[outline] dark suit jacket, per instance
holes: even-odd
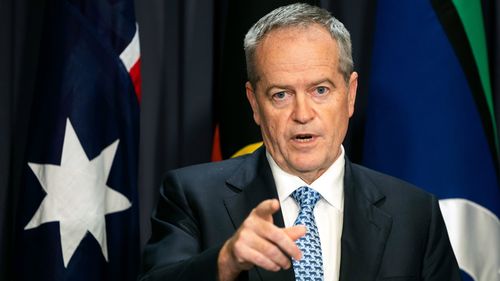
[[[152,237],[145,250],[141,280],[217,280],[217,256],[222,245],[235,231],[255,206],[265,199],[277,198],[276,188],[265,154],[265,150],[261,148],[251,155],[220,162],[197,165],[169,172],[164,181],[157,208],[152,217]],[[460,280],[459,272],[437,201],[435,197],[402,181],[351,163],[346,159],[344,186],[345,190],[343,228],[341,242],[341,258],[340,281],[387,280],[433,280],[437,281]],[[240,275],[240,280],[260,280],[264,281],[295,280],[293,269],[276,272],[270,272],[257,267]],[[284,226],[282,215],[279,211],[274,217],[274,224]]]

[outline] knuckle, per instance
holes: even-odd
[[[287,241],[286,237],[287,238],[286,234],[280,229],[274,226],[272,226],[267,229],[266,230],[267,236],[269,240],[270,240],[281,247],[286,246]]]
[[[233,248],[233,256],[236,262],[241,265],[247,265],[252,263],[251,260],[252,259],[250,251],[248,251],[248,248],[240,244],[240,246],[238,247]]]
[[[234,256],[237,262],[239,263],[243,263],[245,260],[244,255],[245,253],[246,252],[242,250],[241,247],[236,247],[232,250],[234,251]]]
[[[243,221],[242,226],[246,228],[253,228],[259,221],[259,217],[255,215],[250,215]]]
[[[239,236],[237,240],[240,242],[244,242],[248,240],[250,236],[250,231],[248,229],[244,228],[242,230],[241,228],[241,232],[240,230],[238,237]]]
[[[254,257],[254,263],[259,266],[266,267],[264,266],[269,266],[269,262],[270,263],[264,256],[258,255]]]
[[[240,235],[238,238],[238,239],[235,240],[234,244],[233,248],[234,246],[235,251],[240,251],[241,248],[244,247],[246,239],[244,235]]]
[[[254,224],[253,219],[249,218],[247,218],[242,224],[242,229],[251,228],[252,225]]]
[[[277,256],[278,254],[279,256],[279,250],[274,246],[270,246],[272,247],[266,247],[265,249],[265,253],[268,257],[272,257],[273,258]]]
[[[273,228],[269,228],[267,231],[269,239],[271,239],[273,241],[278,242],[282,240],[282,233],[278,230]]]

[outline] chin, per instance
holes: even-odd
[[[320,161],[317,160],[312,158],[302,157],[298,159],[292,163],[295,170],[304,173],[312,172],[313,171],[318,170],[321,168]]]

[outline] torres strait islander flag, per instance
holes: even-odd
[[[482,0],[436,0],[428,1],[414,0],[402,1],[378,0],[376,23],[364,146],[364,164],[404,179],[426,189],[439,197],[441,208],[456,257],[464,275],[464,280],[487,281],[500,280],[500,191],[498,170],[499,160],[499,143],[491,82],[489,52],[483,19]]]
[[[30,130],[24,175],[18,213],[15,246],[16,258],[14,276],[15,280],[136,280],[139,263],[139,233],[137,183],[140,83],[139,66],[139,42],[132,1],[112,0],[94,1],[63,0],[46,2],[38,72],[30,122]]]

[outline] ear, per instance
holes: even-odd
[[[261,123],[260,116],[260,112],[258,102],[257,104],[256,94],[251,84],[248,80],[245,85],[247,98],[251,106],[253,113],[253,117],[256,124],[260,126],[260,121]]]
[[[353,117],[352,116],[354,112],[354,108],[357,90],[358,82],[358,76],[357,72],[353,72],[350,77],[349,81],[348,90],[348,107],[349,117]]]

